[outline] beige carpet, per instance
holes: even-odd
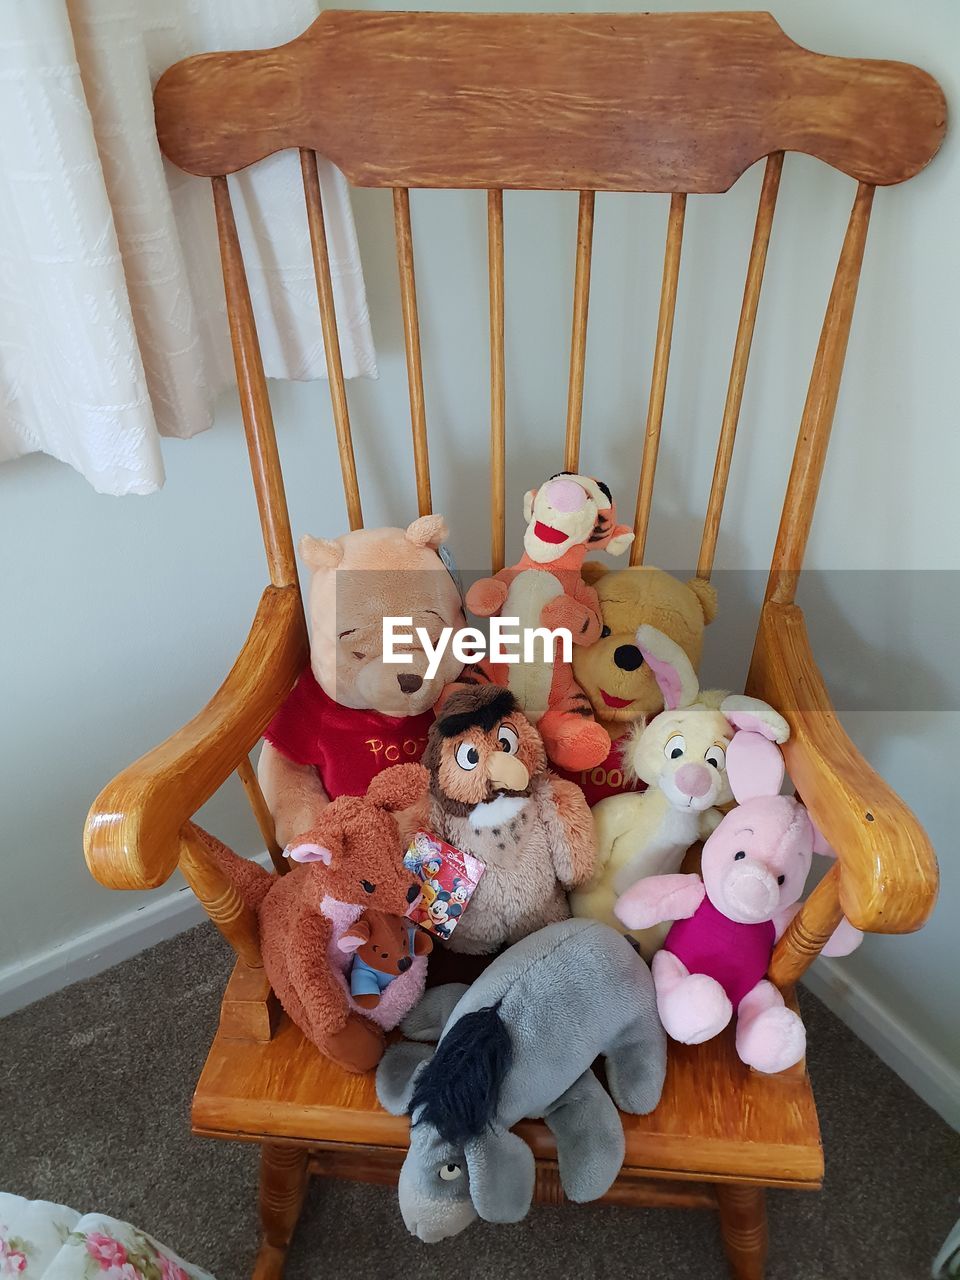
[[[129,1220],[224,1280],[248,1280],[256,1244],[256,1149],[192,1138],[188,1125],[189,1099],[216,1022],[218,1003],[231,962],[227,947],[211,927],[203,926],[0,1022],[0,1187],[29,1197],[50,1199]],[[802,1001],[811,1041],[809,1061],[820,1112],[828,1165],[822,1194],[769,1192],[771,1248],[767,1280],[924,1280],[937,1249],[956,1218],[960,1177],[960,1139],[819,1003],[808,996]],[[458,1241],[430,1247],[411,1239],[403,1228],[392,1189],[315,1181],[287,1266],[288,1280],[480,1280],[723,1280],[726,1275],[713,1214],[595,1207],[535,1208],[525,1223],[507,1228],[475,1223]]]

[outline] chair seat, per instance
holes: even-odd
[[[747,1068],[736,1056],[732,1027],[699,1047],[670,1043],[667,1075],[661,1102],[650,1116],[622,1115],[626,1139],[625,1172],[657,1179],[754,1181],[764,1185],[817,1189],[823,1177],[823,1158],[818,1122],[810,1083],[804,1071],[766,1077]],[[330,1143],[379,1149],[383,1153],[407,1149],[408,1119],[387,1114],[377,1102],[373,1073],[360,1076],[347,1073],[325,1059],[288,1018],[280,1018],[270,1039],[237,1039],[237,1008],[261,1009],[269,992],[261,973],[238,963],[226,993],[222,1018],[194,1096],[191,1124],[198,1135],[265,1142],[280,1140],[327,1148]],[[517,1128],[541,1162],[556,1161],[553,1136],[541,1121],[523,1121]]]

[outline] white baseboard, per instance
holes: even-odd
[[[47,948],[19,962],[0,969],[0,1019],[48,995],[102,972],[131,957],[202,922],[206,918],[201,906],[189,888],[184,887],[173,894],[152,898],[143,906],[126,912],[62,944]],[[270,857],[265,851],[252,860],[268,866]]]
[[[920,1097],[954,1129],[960,1130],[960,1069],[903,1022],[862,984],[850,976],[842,964],[828,958],[819,958],[803,978],[804,985],[847,1025]]]

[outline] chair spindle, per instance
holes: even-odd
[[[580,191],[578,219],[573,314],[566,431],[564,454],[564,470],[578,472],[580,449],[587,328],[595,205],[595,191]]]
[[[312,150],[300,148],[300,158],[321,320],[330,393],[349,525],[351,530],[362,527],[363,521],[342,363],[316,153]]]
[[[783,152],[774,152],[767,159],[761,190],[755,227],[748,263],[747,272],[715,462],[697,567],[697,577],[709,581],[713,568],[723,507],[744,391],[768,249],[783,164]]]
[[[420,515],[432,513],[432,504],[419,322],[416,289],[409,192],[408,188],[393,188],[394,212],[407,370],[418,506]]]
[[[489,277],[491,427],[490,442],[491,468],[491,564],[494,574],[503,568],[505,556],[505,382],[504,359],[504,259],[503,190],[495,189],[488,192],[488,255]]]
[[[250,807],[277,873],[283,876],[289,869],[289,863],[283,856],[283,852],[276,838],[274,822],[264,797],[255,771],[248,757],[244,756],[236,771],[247,797]]]
[[[233,353],[237,376],[241,410],[271,583],[278,588],[293,585],[298,581],[294,551],[279,455],[253,310],[226,176],[211,178]]]
[[[244,901],[235,887],[228,881],[214,861],[198,830],[191,821],[181,831],[179,864],[181,872],[210,918],[241,959],[250,967],[259,968],[263,964],[259,943],[259,929],[256,912]]]
[[[656,340],[634,526],[635,538],[631,549],[630,564],[635,565],[643,562],[652,502],[652,497],[661,431],[675,311],[686,203],[686,193],[674,193],[671,197],[665,251]]]
[[[770,980],[780,989],[788,989],[794,985],[816,958],[839,924],[843,915],[839,899],[840,865],[838,860],[830,869],[813,891],[794,918],[775,947],[768,973]]]
[[[796,592],[831,432],[860,276],[875,186],[859,183],[832,286],[800,424],[793,461],[787,487],[766,592],[767,598],[779,603],[792,603]]]

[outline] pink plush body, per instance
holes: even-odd
[[[775,939],[775,926],[771,920],[750,924],[731,920],[716,908],[707,896],[691,918],[675,921],[668,934],[663,947],[680,960],[689,971],[706,974],[719,984],[734,1007],[765,977]]]
[[[782,754],[762,731],[738,731],[727,750],[727,777],[739,805],[725,816],[703,847],[702,875],[662,875],[641,880],[625,892],[615,905],[616,914],[628,928],[646,929],[666,920],[676,920],[652,965],[660,1017],[669,1036],[685,1044],[702,1043],[720,1032],[736,1013],[736,1047],[743,1062],[765,1073],[782,1071],[803,1059],[806,1032],[797,1013],[785,1006],[781,993],[765,977],[774,944],[796,912],[814,852],[832,853],[797,799],[779,794],[784,772]],[[847,954],[857,946],[863,935],[843,919],[824,950],[833,955]]]

